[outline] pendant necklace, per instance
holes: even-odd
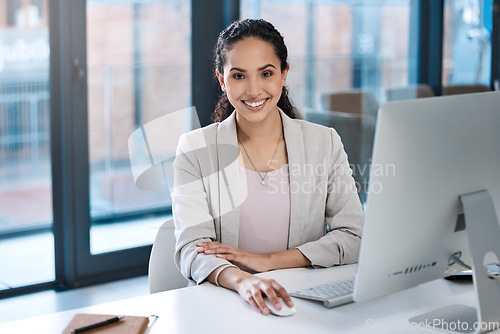
[[[263,186],[267,184],[266,177],[270,170],[267,170],[263,177],[262,175],[257,169],[255,165],[251,159],[245,147],[238,137],[238,142],[240,143],[244,150],[247,156],[255,171],[257,171],[258,174],[261,180],[262,181],[260,182]],[[275,148],[274,152],[270,161],[274,161],[273,160],[277,151],[277,149],[281,140],[283,133],[281,132],[279,137],[278,142]]]

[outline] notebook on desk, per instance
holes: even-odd
[[[84,331],[85,334],[144,334],[147,328],[149,321],[148,317],[136,316],[124,316],[123,318],[116,322],[92,329]],[[115,317],[117,315],[89,314],[83,314],[75,314],[70,322],[61,334],[71,334],[74,329],[79,328],[93,324]]]

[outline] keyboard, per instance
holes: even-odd
[[[309,299],[323,302],[326,308],[330,308],[353,302],[354,281],[354,277],[351,278],[315,286],[295,291],[290,293],[291,296],[305,299]]]

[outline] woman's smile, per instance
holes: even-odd
[[[256,111],[260,110],[264,108],[269,98],[264,98],[266,99],[254,100],[245,100],[241,101],[246,105],[247,108],[251,110]]]

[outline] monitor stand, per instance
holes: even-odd
[[[409,322],[429,326],[434,329],[454,333],[482,333],[494,330],[500,326],[500,280],[489,278],[485,260],[492,252],[498,260],[500,253],[500,227],[496,214],[494,204],[488,192],[484,190],[479,192],[461,195],[460,200],[463,207],[466,225],[466,230],[472,261],[473,280],[477,299],[477,309],[469,306],[461,305],[452,305],[411,318]]]

